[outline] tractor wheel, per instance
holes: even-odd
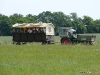
[[[68,39],[65,39],[61,41],[61,44],[66,44],[64,45],[69,44],[72,42]]]

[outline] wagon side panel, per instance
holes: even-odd
[[[13,33],[13,41],[16,42],[20,42],[21,38],[20,40],[20,33]]]

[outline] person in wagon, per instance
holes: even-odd
[[[32,29],[31,27],[28,31],[28,33],[32,33]]]
[[[41,33],[45,33],[42,27],[41,32]]]
[[[38,32],[36,28],[35,27],[34,33],[37,33]]]
[[[24,33],[24,28],[21,28],[20,31],[22,33]]]
[[[38,31],[38,33],[41,33],[41,28],[39,28]]]

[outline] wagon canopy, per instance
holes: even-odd
[[[28,27],[26,28],[31,27],[42,27],[53,26],[51,27],[55,28],[53,24],[51,23],[23,23],[21,24],[17,23],[11,26],[14,28],[24,28]]]

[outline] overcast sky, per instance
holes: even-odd
[[[37,15],[40,13],[44,12],[42,11],[47,11],[56,12],[60,11],[67,15],[68,15],[73,12],[77,13],[78,17],[81,17],[85,15],[88,16],[92,17],[94,19],[100,19],[100,0],[0,0],[0,12],[1,14],[9,16],[9,15],[13,15],[15,13],[21,14],[25,16],[28,14]]]

